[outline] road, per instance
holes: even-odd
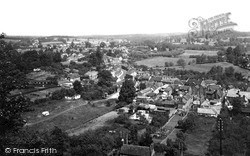
[[[163,127],[164,128],[169,127],[167,128],[172,128],[172,129],[171,133],[168,134],[166,138],[161,141],[162,144],[166,144],[166,142],[168,138],[173,139],[176,137],[176,134],[178,131],[179,130],[174,127],[178,124],[179,119],[180,120],[182,120],[186,118],[189,112],[189,108],[188,111],[185,116],[182,117],[177,114],[173,115],[169,120]]]

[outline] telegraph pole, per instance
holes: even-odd
[[[218,124],[218,128],[220,135],[220,156],[223,156],[222,145],[222,139],[223,125],[223,121],[221,117],[219,117]]]

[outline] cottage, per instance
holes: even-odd
[[[98,76],[98,72],[96,71],[88,71],[88,72],[83,75],[90,77],[88,78],[91,80],[96,80]]]
[[[215,80],[204,80],[201,82],[201,86],[205,87],[205,88],[209,86],[210,85],[216,85],[217,83],[217,81]]]
[[[199,115],[203,115],[213,117],[217,117],[218,113],[217,115],[217,112],[210,108],[199,108],[198,107],[197,112]]]

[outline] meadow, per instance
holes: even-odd
[[[180,70],[191,70],[201,72],[206,72],[210,71],[210,69],[214,66],[220,66],[224,68],[224,69],[231,66],[234,68],[235,72],[239,72],[243,74],[242,75],[246,76],[246,75],[250,76],[250,74],[249,70],[241,68],[230,63],[226,62],[219,62],[217,63],[212,63],[202,64],[198,64],[186,65],[184,69],[183,68],[179,66],[169,67],[170,68],[174,68]]]
[[[209,141],[212,137],[212,132],[216,123],[216,119],[215,118],[203,117],[198,117],[196,121],[196,126],[194,130],[189,132],[187,132],[187,136],[185,141],[187,146],[187,151],[184,152],[184,155],[194,155],[205,156],[209,143]]]
[[[188,59],[190,55],[202,55],[203,54],[209,56],[216,56],[218,51],[214,51],[200,50],[184,50],[186,51],[182,54],[178,56],[181,57],[188,57]]]
[[[28,112],[24,114],[23,115],[24,119],[29,123],[29,125],[25,127],[29,130],[40,131],[47,130],[47,131],[51,130],[56,126],[62,129],[63,131],[78,127],[80,125],[84,124],[89,121],[102,115],[113,110],[113,106],[107,107],[104,102],[100,102],[96,103],[95,104],[94,106],[89,104],[81,99],[78,100],[68,101],[67,100],[53,101],[47,102],[42,105],[34,106],[34,111]],[[50,115],[45,117],[40,114],[44,111],[49,111]]]
[[[165,57],[155,57],[147,59],[146,59],[134,62],[138,65],[145,65],[149,67],[157,67],[155,66],[163,67],[165,66],[165,62],[170,62],[174,63],[175,66],[176,64],[176,62],[181,58]],[[195,59],[193,58],[182,58],[187,62],[185,63],[192,62],[194,60],[195,62]]]

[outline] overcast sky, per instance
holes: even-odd
[[[230,17],[231,21],[236,23],[239,25],[234,30],[245,31],[250,31],[250,23],[249,19],[250,13],[249,4],[248,0],[0,0],[1,9],[0,10],[1,17],[0,28],[0,32],[4,32],[8,35],[92,35],[97,34],[101,35],[118,34],[138,34],[165,33],[186,32],[190,29],[188,25],[189,19],[201,16],[206,19],[223,13],[231,12],[233,14]]]

